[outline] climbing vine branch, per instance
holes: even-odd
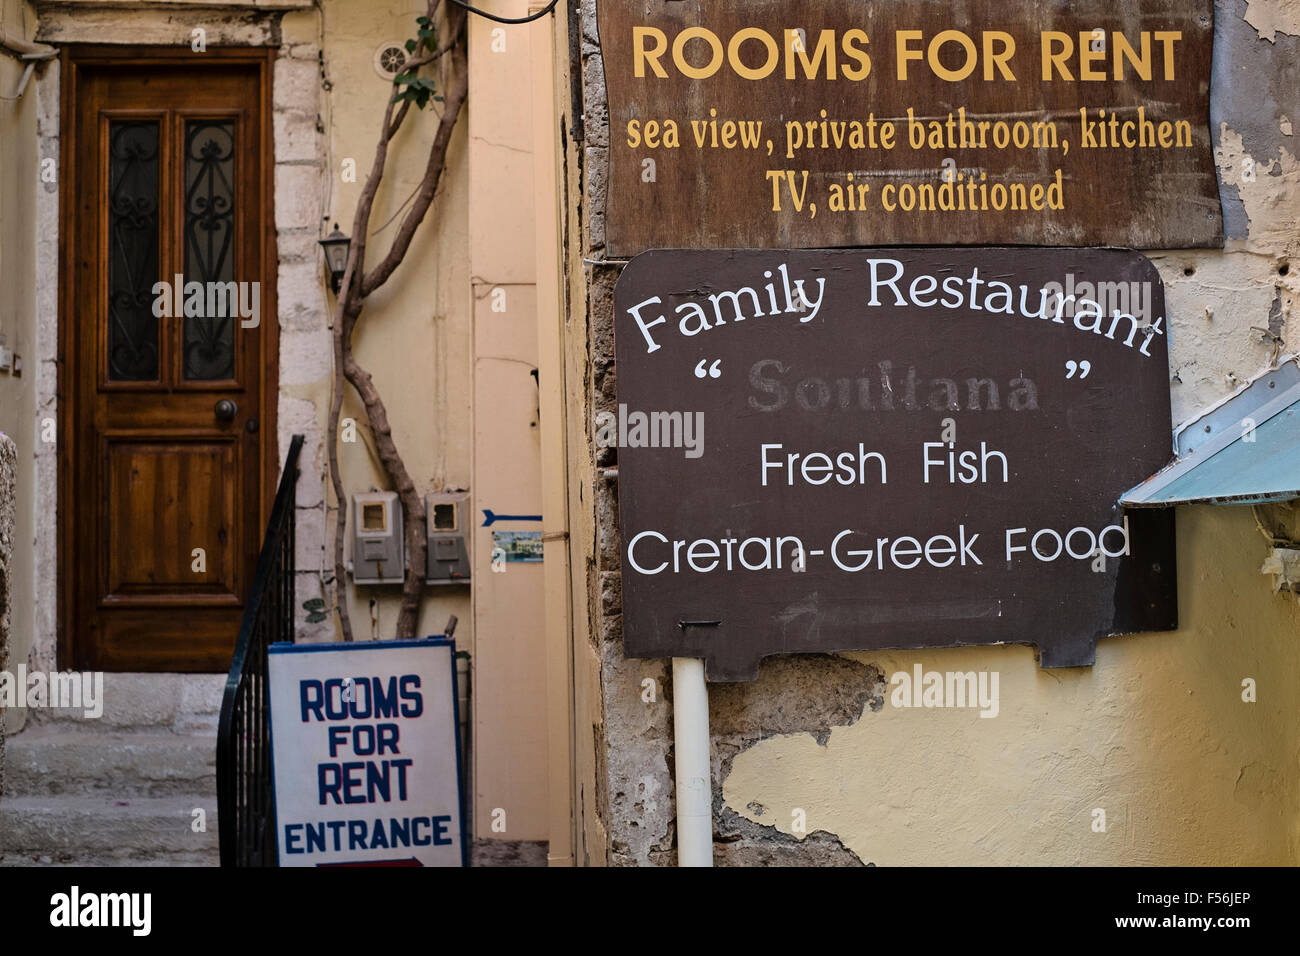
[[[371,374],[356,361],[352,339],[368,298],[388,281],[406,256],[416,232],[431,209],[445,168],[453,133],[468,94],[468,77],[465,9],[449,4],[443,23],[444,42],[439,43],[436,19],[442,0],[429,0],[426,16],[418,17],[416,36],[406,42],[407,60],[393,82],[393,91],[386,104],[372,166],[360,194],[352,222],[353,238],[336,302],[333,327],[334,368],[327,431],[328,462],[337,508],[334,542],[334,584],[343,640],[354,639],[347,599],[344,554],[348,505],[339,464],[339,425],[345,390],[350,385],[362,402],[380,464],[405,511],[405,565],[401,604],[394,637],[400,640],[415,637],[426,566],[425,509],[423,499],[394,440],[387,408]],[[432,102],[443,106],[415,196],[386,252],[367,270],[368,234],[376,196],[384,175],[391,144],[412,109],[422,111]],[[420,74],[422,67],[445,60],[445,90],[440,90],[434,79]]]

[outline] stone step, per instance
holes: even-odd
[[[74,854],[60,851],[58,858],[38,853],[26,854],[0,853],[0,867],[75,867],[80,868],[161,866],[174,867],[219,867],[219,855],[216,850],[200,853],[171,853],[142,858],[128,854],[106,855]]]
[[[5,741],[5,794],[14,797],[77,794],[120,800],[187,794],[204,794],[206,803],[214,803],[216,790],[215,763],[216,734],[176,734],[158,730],[129,732],[111,729],[91,729],[57,722],[33,725]]]
[[[108,673],[103,675],[102,713],[97,718],[86,718],[84,709],[51,707],[27,711],[27,725],[42,724],[79,727],[89,729],[153,729],[184,733],[215,733],[226,679],[225,674],[160,674]]]
[[[145,865],[176,860],[180,866],[210,857],[213,864],[217,862],[218,840],[215,798],[179,795],[118,800],[103,796],[66,795],[53,797],[32,796],[0,798],[0,857],[15,861],[63,863],[111,858],[120,860],[123,865]],[[193,832],[194,808],[206,810],[206,832]]]

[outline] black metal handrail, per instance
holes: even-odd
[[[220,866],[276,866],[277,860],[274,795],[271,771],[267,653],[270,643],[293,641],[295,609],[295,518],[298,460],[305,437],[294,435],[286,458],[229,671],[220,714],[216,756]]]

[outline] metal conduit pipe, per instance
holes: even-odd
[[[25,63],[25,67],[16,90],[12,96],[0,98],[8,100],[20,99],[34,71],[37,62],[58,56],[58,50],[45,44],[36,44],[13,36],[0,27],[0,52],[4,52]]]

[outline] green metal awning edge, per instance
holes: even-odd
[[[1174,434],[1174,461],[1120,497],[1120,505],[1132,508],[1150,508],[1199,503],[1230,505],[1255,504],[1300,499],[1300,471],[1284,458],[1300,454],[1300,357],[1291,355],[1194,419],[1179,427]],[[1213,460],[1215,471],[1238,473],[1243,470],[1277,472],[1257,481],[1255,487],[1241,489],[1207,476],[1203,469]]]

